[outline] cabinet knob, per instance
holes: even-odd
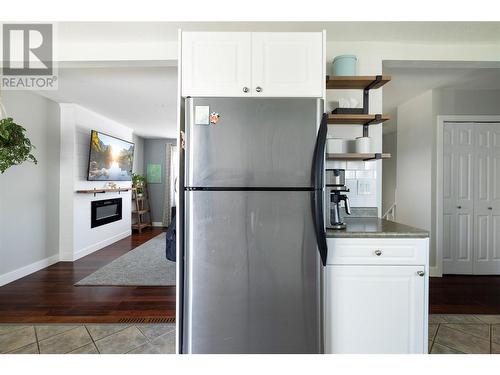
[[[425,272],[423,271],[417,271],[417,275],[421,277],[423,277],[425,274]]]
[[[493,210],[493,207],[488,207],[488,210]]]
[[[243,92],[245,93],[249,92],[249,88],[247,87],[243,87]]]
[[[374,252],[376,256],[381,256],[382,255],[382,251],[380,250],[375,250],[375,252]]]
[[[463,207],[459,205],[458,207],[457,205],[457,209],[461,209]]]
[[[256,92],[260,93],[261,91],[262,93],[262,88],[259,86],[256,87]]]

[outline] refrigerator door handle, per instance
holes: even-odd
[[[327,246],[324,222],[323,207],[323,186],[324,164],[324,160],[328,123],[327,124],[328,115],[324,112],[319,128],[313,157],[312,182],[314,189],[312,193],[312,209],[315,232],[318,248],[323,266],[326,266],[327,256]]]

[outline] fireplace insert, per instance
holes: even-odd
[[[108,199],[96,201],[91,201],[91,228],[93,228],[117,221],[122,219],[122,198],[116,198],[114,199]]]

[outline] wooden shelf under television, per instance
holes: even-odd
[[[121,192],[126,192],[131,190],[131,188],[118,188],[114,189],[108,188],[105,188],[101,189],[93,189],[81,190],[77,190],[76,193],[81,194],[94,194],[94,196],[97,194],[116,192],[120,193]]]

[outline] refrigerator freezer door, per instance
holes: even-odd
[[[321,99],[299,99],[289,98],[285,99],[215,98],[188,98],[186,102],[186,187],[312,187],[311,172],[317,129],[321,119],[323,104]],[[200,113],[210,112],[210,119],[217,123],[208,124]]]
[[[320,265],[312,219],[310,200],[312,192],[301,191],[271,192],[253,191],[186,191],[186,205],[187,219],[185,275],[184,353],[319,353],[321,349],[320,322]]]

